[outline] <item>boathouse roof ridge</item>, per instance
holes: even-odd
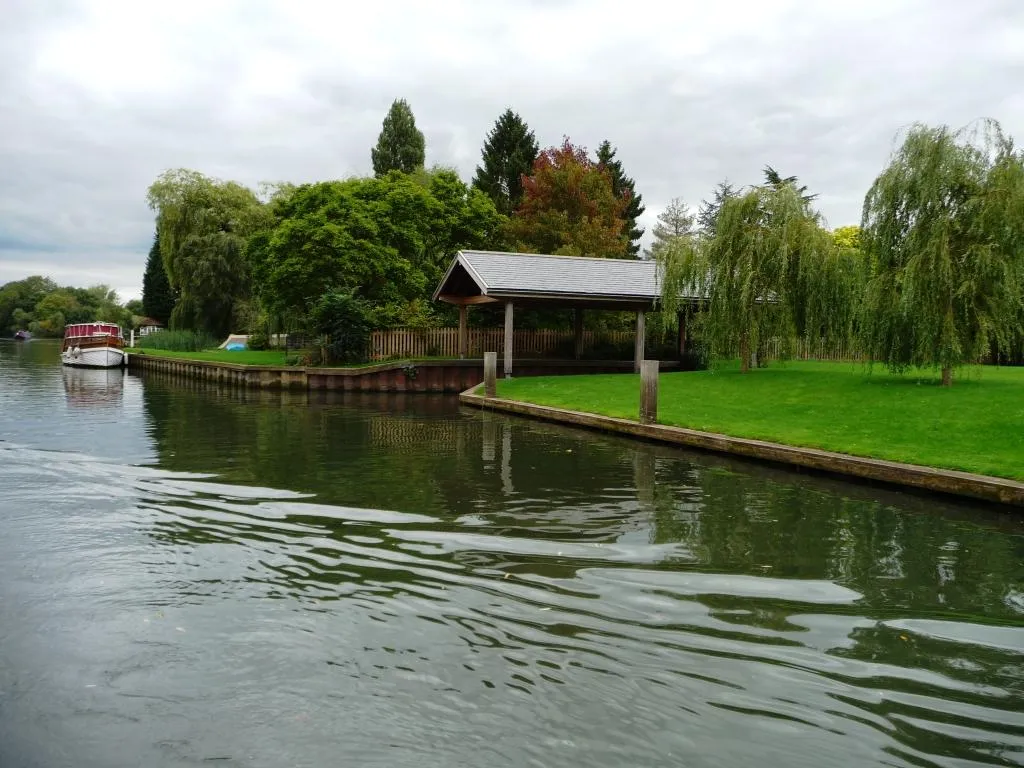
[[[458,253],[434,294],[434,300],[471,294],[496,299],[528,298],[621,301],[649,304],[660,300],[660,283],[657,264],[652,260],[616,259],[491,251],[463,250]],[[474,285],[466,283],[467,276]]]

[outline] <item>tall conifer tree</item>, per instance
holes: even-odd
[[[648,257],[656,257],[677,238],[692,235],[696,214],[692,213],[681,198],[673,198],[666,207],[657,217],[657,222],[653,229],[654,240],[648,252]]]
[[[493,200],[498,211],[505,215],[511,215],[520,205],[523,194],[522,178],[532,173],[533,165],[539,153],[539,146],[533,132],[517,113],[508,108],[496,121],[494,127],[488,134],[482,149],[482,164],[478,166],[472,183],[474,187],[484,192]]]
[[[635,258],[640,254],[640,241],[645,229],[638,226],[638,219],[645,212],[645,207],[642,202],[642,196],[635,191],[635,183],[633,179],[625,175],[621,162],[615,156],[617,151],[607,139],[599,145],[597,152],[598,163],[606,168],[611,175],[614,194],[618,197],[628,199],[623,217],[625,221],[625,227],[629,242],[626,255]]]
[[[423,133],[417,128],[411,108],[405,99],[396,99],[384,119],[376,146],[370,151],[375,176],[379,178],[394,170],[409,174],[425,165],[425,139]]]
[[[143,279],[142,302],[144,312],[147,316],[167,324],[174,308],[175,298],[165,270],[159,244],[159,235],[155,233],[153,243],[149,252]]]
[[[701,233],[706,237],[712,237],[716,234],[718,218],[723,204],[728,200],[736,196],[736,192],[732,185],[726,180],[718,184],[711,200],[702,200],[698,211],[697,220]]]

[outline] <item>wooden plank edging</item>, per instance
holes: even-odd
[[[675,445],[802,467],[819,471],[1019,507],[1024,507],[1024,483],[1008,479],[850,455],[818,449],[800,447],[658,424],[646,425],[626,419],[568,410],[499,398],[487,398],[476,393],[479,385],[460,394],[460,402],[470,406],[537,418],[542,420],[600,430]]]

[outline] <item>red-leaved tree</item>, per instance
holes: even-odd
[[[565,137],[561,146],[548,148],[540,153],[533,165],[532,175],[523,177],[523,199],[509,222],[509,238],[519,251],[562,255],[608,257],[626,257],[629,245],[629,236],[624,220],[624,214],[629,202],[628,196],[618,197],[614,194],[611,175],[607,170],[590,159],[585,148],[575,146]]]

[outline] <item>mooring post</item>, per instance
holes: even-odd
[[[658,384],[660,363],[656,360],[643,360],[640,365],[641,381],[640,406],[639,420],[643,424],[652,424],[657,422]]]
[[[484,352],[484,374],[485,396],[489,398],[496,397],[497,352]]]

